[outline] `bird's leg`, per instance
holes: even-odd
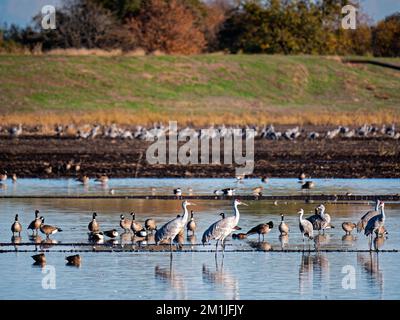
[[[265,240],[265,235],[263,233],[263,243]]]
[[[170,242],[170,251],[172,254],[172,244],[173,240],[171,237]]]
[[[219,240],[217,240],[216,245],[216,256],[218,252],[218,246]]]

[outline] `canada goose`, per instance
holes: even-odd
[[[18,220],[18,214],[15,215],[15,220],[11,227],[11,230],[13,234],[14,237],[15,233],[18,233],[19,236],[21,236],[22,226]]]
[[[288,225],[287,225],[284,220],[284,216],[285,215],[281,214],[281,222],[279,226],[279,230],[281,235],[288,235],[289,231],[290,230]]]
[[[187,224],[187,232],[191,231],[193,236],[196,229],[196,224],[194,220],[194,214],[192,209],[191,211],[191,216],[190,220]]]
[[[298,178],[299,181],[302,181],[306,179],[306,177],[305,173],[301,173]]]
[[[315,183],[312,181],[306,181],[302,184],[301,188],[304,189],[313,189],[315,187]]]
[[[148,232],[144,229],[143,229],[136,233],[137,235],[137,236],[145,238],[146,236],[147,238]]]
[[[182,196],[182,192],[181,188],[177,188],[173,190],[174,195],[178,198],[180,198]]]
[[[103,234],[109,238],[113,239],[117,237],[118,237],[118,233],[116,229],[111,229],[113,230],[103,231]]]
[[[45,168],[44,167],[44,172],[48,175],[50,175],[52,172],[52,168],[53,167],[49,166]]]
[[[263,242],[264,240],[265,234],[269,233],[273,227],[273,223],[271,220],[270,222],[262,224],[260,224],[254,227],[247,232],[247,235],[258,234],[259,240],[260,242],[261,234],[263,237]]]
[[[89,241],[99,242],[103,242],[104,240],[104,236],[103,232],[90,232],[89,235]]]
[[[124,231],[125,232],[126,232],[130,233],[131,229],[131,227],[132,221],[125,218],[124,215],[121,214],[120,217],[120,226]]]
[[[262,195],[263,187],[261,186],[257,187],[256,187],[252,189],[253,195],[260,196]]]
[[[261,178],[261,182],[263,183],[267,183],[268,181],[268,177],[265,176]]]
[[[32,230],[32,235],[34,235],[36,230],[36,236],[38,233],[38,229],[39,231],[42,221],[40,217],[39,219],[39,210],[35,210],[35,219],[29,224],[28,229],[28,230]]]
[[[42,253],[35,255],[31,256],[35,262],[33,263],[36,265],[45,265],[46,263],[46,257],[44,253]]]
[[[75,180],[79,182],[80,182],[84,185],[85,185],[89,184],[90,178],[87,176],[85,175],[81,177]]]
[[[40,231],[44,234],[45,234],[48,240],[49,236],[54,234],[58,232],[62,232],[62,229],[58,227],[49,225],[45,225],[44,223],[45,221],[44,217],[41,217],[41,221],[42,221],[40,228]]]
[[[97,232],[101,229],[100,228],[99,224],[96,219],[97,215],[97,214],[95,211],[92,215],[92,219],[90,223],[88,224],[88,228],[90,232]]]
[[[350,222],[343,222],[342,225],[342,229],[345,231],[346,235],[350,235],[353,230],[354,229],[358,226],[354,223]]]
[[[12,182],[15,183],[17,182],[17,175],[14,173],[12,176]]]
[[[143,230],[143,228],[141,224],[135,221],[135,214],[133,211],[131,214],[132,218],[131,229],[134,233],[141,232],[139,231]]]
[[[100,182],[102,184],[107,184],[109,180],[108,176],[104,175],[102,175],[94,180],[97,182]]]
[[[240,233],[236,234],[232,234],[232,238],[234,239],[238,239],[240,240],[245,239],[247,238],[247,234],[243,233]]]
[[[145,225],[145,229],[151,233],[157,229],[155,220],[151,218],[147,219],[146,218]]]
[[[67,261],[67,265],[74,266],[80,266],[81,264],[81,256],[79,254],[75,254],[77,255],[68,256],[64,259]]]

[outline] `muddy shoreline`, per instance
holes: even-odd
[[[233,177],[235,173],[235,167],[231,165],[150,165],[146,160],[146,150],[150,143],[138,140],[113,140],[102,138],[91,140],[82,140],[71,138],[37,137],[26,137],[15,139],[3,137],[0,140],[0,168],[2,172],[6,171],[10,177],[14,172],[18,177],[49,178],[74,177],[85,175],[92,177],[103,174],[113,177],[155,177],[159,178],[170,177]],[[388,138],[344,139],[298,140],[294,141],[280,140],[276,141],[260,140],[255,140],[255,164],[253,177],[297,177],[300,172],[304,172],[314,178],[400,178],[400,141]]]

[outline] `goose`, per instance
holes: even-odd
[[[85,175],[75,180],[83,184],[84,185],[85,185],[89,184],[90,178],[87,176]]]
[[[182,192],[181,188],[177,188],[173,190],[174,195],[178,198],[180,198],[182,196]]]
[[[20,123],[18,126],[14,126],[9,129],[9,133],[12,138],[16,138],[20,136],[21,134],[22,136],[22,130],[23,132],[22,126]]]
[[[14,173],[12,176],[12,182],[15,183],[17,182],[17,175]]]
[[[258,234],[258,240],[260,241],[262,234],[263,240],[264,242],[265,238],[265,234],[269,233],[272,230],[273,226],[274,226],[272,221],[270,221],[267,223],[259,224],[251,229],[246,233],[247,235]]]
[[[190,220],[187,224],[187,231],[189,235],[189,231],[193,232],[192,233],[192,235],[194,235],[196,228],[196,224],[194,220],[194,214],[192,209],[191,212],[191,216]]]
[[[96,219],[97,215],[97,214],[95,211],[92,215],[92,219],[88,225],[88,228],[90,232],[97,232],[101,229],[100,228],[99,224]]]
[[[161,241],[170,241],[170,249],[172,252],[172,242],[177,235],[181,232],[185,226],[187,222],[188,218],[188,213],[187,206],[196,205],[186,200],[182,202],[183,216],[179,216],[163,225],[160,229],[157,230],[155,236],[155,241],[157,245]]]
[[[0,181],[6,181],[8,176],[7,175],[7,171],[4,171],[4,173],[0,174]]]
[[[121,214],[120,217],[120,227],[125,231],[123,232],[127,232],[130,233],[131,229],[132,221],[125,218],[124,215]]]
[[[40,228],[40,231],[44,234],[45,234],[47,239],[49,239],[49,236],[54,234],[58,232],[62,232],[63,230],[60,228],[55,226],[47,225],[44,224],[45,220],[42,216],[41,218],[41,222],[42,221]]]
[[[39,231],[42,221],[40,217],[39,219],[39,210],[35,210],[35,219],[29,224],[28,229],[28,230],[32,230],[32,235],[34,235],[36,230],[36,236],[38,233],[38,229]]]
[[[131,213],[132,218],[131,229],[134,233],[134,234],[139,232],[144,229],[143,228],[141,224],[137,222],[136,222],[135,218],[135,214],[136,213],[132,212]]]
[[[102,184],[107,184],[109,180],[108,176],[104,175],[102,175],[94,180],[97,182],[100,182]]]
[[[237,234],[232,234],[232,237],[233,239],[237,239],[242,240],[247,238],[247,234],[243,233],[239,233]]]
[[[104,236],[103,232],[90,232],[89,235],[89,241],[93,241],[95,242],[102,243],[104,240]]]
[[[370,210],[363,215],[360,219],[357,224],[357,232],[359,233],[364,230],[368,222],[372,217],[378,215],[379,213],[380,201],[378,198],[375,203],[375,207],[374,210]]]
[[[234,214],[233,216],[225,217],[218,221],[214,223],[203,233],[202,240],[203,245],[213,239],[217,240],[216,245],[216,253],[217,255],[219,241],[220,241],[224,252],[225,248],[225,241],[226,237],[230,235],[239,222],[240,217],[240,213],[238,209],[238,205],[243,205],[248,206],[244,203],[237,199],[233,200],[233,208]]]
[[[75,254],[77,255],[68,256],[64,259],[67,261],[67,265],[74,266],[80,266],[81,264],[81,256],[79,254]]]
[[[52,174],[52,167],[50,166],[46,166],[48,167],[44,168],[44,172],[48,175]]]
[[[145,229],[151,233],[157,229],[156,223],[154,219],[150,218],[148,219],[146,219],[145,224]]]
[[[306,237],[310,240],[314,239],[313,238],[313,225],[309,220],[303,219],[304,211],[303,209],[300,209],[299,213],[298,211],[299,217],[299,227],[302,234],[303,240],[304,243],[305,237]]]
[[[298,178],[299,181],[302,181],[306,179],[306,177],[305,173],[301,173]]]
[[[315,187],[315,183],[312,181],[305,181],[301,186],[302,189],[313,189]]]
[[[108,237],[109,238],[113,239],[117,237],[118,237],[119,234],[118,233],[116,229],[111,229],[113,230],[103,231],[103,235]]]
[[[21,236],[22,226],[18,220],[18,214],[15,215],[15,220],[11,227],[11,230],[13,234],[14,237],[15,233],[18,233],[18,236]]]
[[[38,254],[31,256],[35,262],[33,263],[36,265],[45,265],[46,263],[46,257],[44,253],[39,253],[41,254]]]
[[[290,230],[289,226],[285,223],[284,219],[284,215],[282,213],[281,216],[281,222],[279,226],[279,230],[281,235],[288,235],[288,234]]]
[[[257,187],[256,187],[252,189],[252,191],[253,195],[260,196],[262,195],[263,187],[261,186]]]
[[[343,222],[342,225],[342,229],[345,231],[346,235],[350,235],[351,233],[357,226],[355,223],[349,222]]]
[[[264,183],[268,183],[268,177],[265,176],[261,178],[261,182]]]

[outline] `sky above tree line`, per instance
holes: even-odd
[[[62,3],[62,0],[0,0],[0,25],[4,25],[6,22],[8,26],[13,23],[23,27],[29,24],[33,16],[39,12],[44,5],[53,5],[56,7]],[[400,12],[400,0],[359,0],[366,13],[376,22],[395,12]]]

